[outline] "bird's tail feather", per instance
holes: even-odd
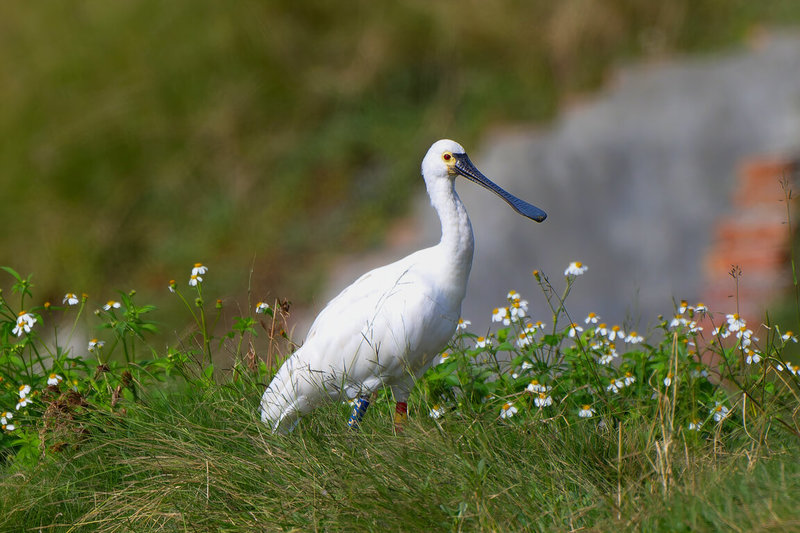
[[[288,433],[294,428],[301,414],[299,407],[300,399],[290,363],[288,359],[281,367],[274,377],[261,399],[261,418],[262,422],[271,426],[274,432]]]

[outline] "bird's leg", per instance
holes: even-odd
[[[370,403],[367,397],[362,396],[355,399],[353,403],[353,409],[348,421],[348,426],[352,429],[357,429]]]
[[[407,402],[396,401],[396,406],[394,418],[394,427],[395,433],[401,433],[403,430],[403,426],[408,417],[407,410]]]

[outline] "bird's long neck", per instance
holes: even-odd
[[[437,180],[428,189],[432,204],[439,216],[442,229],[442,236],[438,247],[443,251],[443,260],[452,280],[460,280],[464,288],[470,272],[473,257],[474,243],[473,231],[466,209],[455,190],[454,180]]]

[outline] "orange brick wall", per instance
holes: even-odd
[[[782,181],[790,188],[798,185],[798,158],[784,157],[753,157],[740,164],[729,213],[718,221],[714,230],[714,240],[704,259],[704,279],[703,302],[714,312],[731,313],[737,311],[736,284],[730,273],[734,264],[741,270],[738,291],[738,311],[753,329],[764,320],[764,314],[769,304],[791,287],[790,248],[790,234],[787,217],[784,187]],[[793,231],[797,225],[793,219]],[[792,218],[798,216],[793,210]],[[794,191],[795,197],[800,191]]]

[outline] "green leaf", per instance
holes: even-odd
[[[558,335],[550,334],[546,334],[548,335],[544,335],[543,340],[544,343],[550,346],[554,346],[554,347],[558,345],[560,341],[560,337]]]
[[[21,283],[23,281],[21,275],[15,271],[15,270],[10,267],[4,266],[0,266],[0,270],[1,269],[5,271],[14,277],[17,281]]]

